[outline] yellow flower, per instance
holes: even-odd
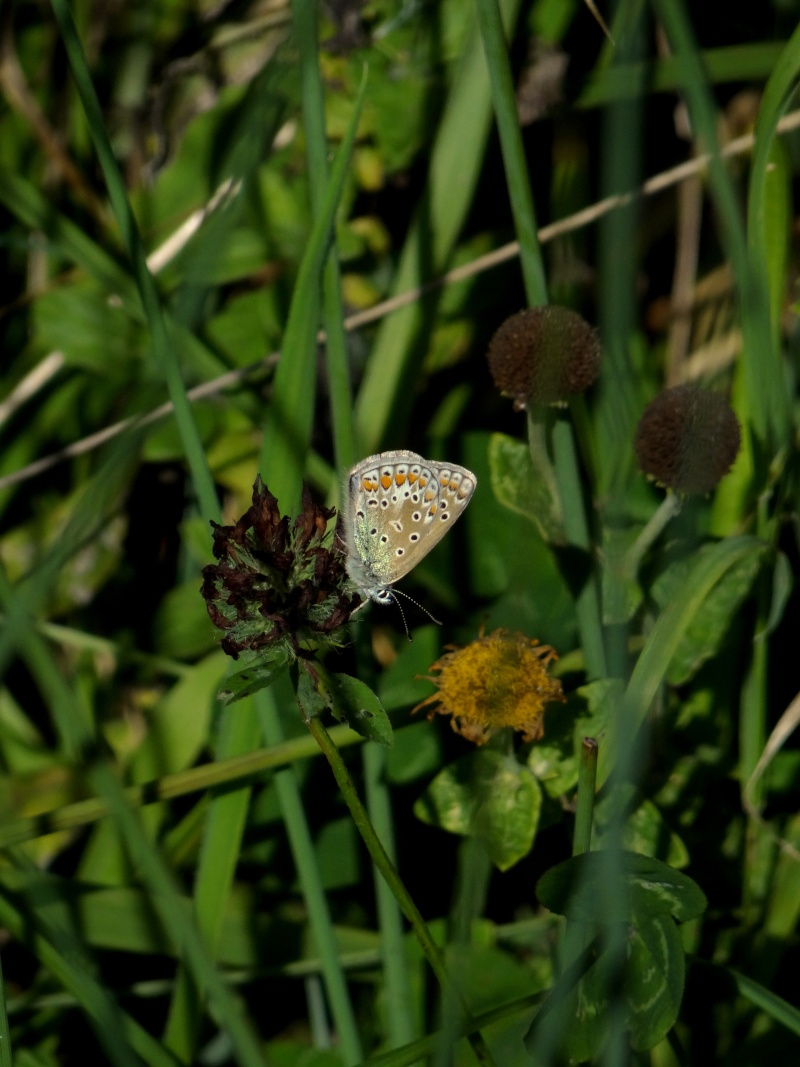
[[[427,678],[438,687],[438,691],[416,707],[414,712],[430,704],[429,719],[436,713],[453,716],[451,723],[453,730],[476,744],[483,744],[498,730],[508,727],[521,731],[524,740],[531,741],[542,737],[544,705],[551,701],[565,701],[560,681],[548,675],[548,664],[558,658],[553,649],[521,634],[499,629],[488,636],[483,635],[462,650],[451,647],[431,667],[439,676]]]

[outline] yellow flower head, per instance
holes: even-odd
[[[499,629],[488,636],[483,635],[463,649],[450,648],[431,668],[438,676],[428,678],[439,690],[416,707],[414,712],[430,704],[429,719],[436,713],[452,715],[451,725],[454,731],[477,744],[484,744],[498,730],[508,727],[521,731],[524,741],[536,740],[542,736],[544,705],[551,701],[565,701],[560,681],[548,674],[548,664],[558,658],[553,649],[521,634]]]

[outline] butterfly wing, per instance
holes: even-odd
[[[407,574],[440,540],[463,511],[474,493],[476,482],[475,475],[462,466],[426,461],[416,453],[398,450],[368,457],[349,471],[345,517],[349,574],[360,590],[375,599],[381,591]]]

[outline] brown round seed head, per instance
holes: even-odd
[[[634,445],[640,469],[659,484],[685,494],[698,494],[710,492],[728,471],[736,457],[740,444],[740,428],[736,417],[727,401],[720,395],[698,386],[687,384],[665,390],[646,406],[638,424]]]
[[[598,375],[601,351],[598,334],[578,313],[557,304],[523,310],[507,318],[492,337],[487,356],[494,382],[501,392],[513,398],[515,408],[522,409],[531,404],[558,404],[587,389]]]

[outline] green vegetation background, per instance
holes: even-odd
[[[603,1014],[605,988],[582,987],[598,1021],[572,1018],[536,1062],[755,1063],[796,1054],[800,1023],[796,982],[800,901],[800,758],[791,734],[797,718],[797,501],[796,134],[775,132],[800,74],[799,6],[623,2],[606,16],[614,43],[578,1],[339,4],[53,4],[8,5],[0,45],[0,195],[4,278],[0,404],[0,670],[0,925],[3,929],[0,1064],[67,1064],[99,1057],[112,1064],[294,1064],[533,1062],[523,1038],[564,961],[563,919],[536,898],[536,880],[571,854],[580,737],[599,736],[601,784],[616,765],[637,782],[625,827],[616,826],[607,788],[595,805],[595,847],[614,841],[686,873],[706,894],[703,915],[659,919],[668,946],[652,990],[631,962],[624,1021]],[[339,504],[342,471],[369,452],[401,447],[468,465],[480,483],[465,519],[403,585],[445,623],[441,631],[409,606],[410,645],[396,611],[375,608],[353,633],[375,653],[359,666],[392,718],[395,745],[385,751],[341,725],[331,730],[384,841],[474,1015],[494,1011],[481,1043],[458,1041],[459,1012],[440,994],[392,894],[374,873],[341,794],[285,683],[223,710],[215,698],[228,669],[199,593],[201,568],[210,561],[209,519],[232,521],[245,510],[258,471],[291,515],[304,477],[320,500]],[[544,742],[471,752],[444,721],[410,719],[409,710],[433,690],[423,679],[446,642],[465,644],[501,625],[556,647],[569,704],[549,708]],[[537,466],[536,427],[493,390],[485,359],[486,343],[507,314],[546,301],[572,306],[599,327],[605,357],[598,385],[544,427],[556,496]],[[729,397],[744,431],[741,455],[714,495],[691,499],[638,558],[634,554],[665,496],[637,472],[631,443],[641,409],[666,385],[692,379]],[[755,139],[722,163],[718,156],[647,196],[618,199],[657,174],[754,131]],[[511,779],[517,800],[500,828],[479,817]],[[327,666],[356,672],[352,647]],[[611,197],[595,218],[558,224]],[[646,747],[628,743],[646,721]]]

